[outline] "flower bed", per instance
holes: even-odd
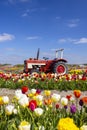
[[[69,90],[80,89],[82,91],[86,91],[87,89],[87,79],[86,75],[74,74],[61,75],[59,76],[55,74],[51,74],[47,73],[49,74],[41,73],[42,74],[33,73],[32,75],[23,73],[21,74],[1,73],[0,74],[0,88],[4,88],[17,89],[22,87],[23,86],[27,86],[32,89],[32,88],[36,88],[36,89],[38,88],[44,90],[48,90],[48,89],[52,90],[56,90],[60,91],[65,90],[65,91]]]
[[[72,129],[79,130],[86,130],[87,126],[87,98],[86,96],[82,96],[82,92],[79,90],[74,90],[72,94],[62,96],[59,93],[53,92],[49,90],[45,90],[41,91],[40,89],[30,89],[26,86],[23,86],[22,89],[18,89],[16,90],[12,99],[9,104],[9,97],[7,96],[1,96],[0,99],[0,128],[2,128],[2,130],[43,130],[71,130],[69,129],[74,130]]]
[[[13,89],[14,95],[12,92],[11,98],[9,94],[7,97],[7,93],[3,94],[0,97],[0,126],[1,130],[74,130],[87,130],[87,97],[86,92],[84,96],[84,91],[87,91],[87,79],[86,75],[80,74],[82,75],[72,74],[63,75],[50,74],[40,73],[42,74],[33,73],[32,75],[23,73],[22,74],[2,73],[1,71],[0,76],[0,88],[4,88],[6,90]],[[70,89],[70,93],[65,93],[66,90],[66,92]],[[63,94],[60,93],[63,91]]]

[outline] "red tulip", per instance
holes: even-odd
[[[56,104],[56,109],[60,108],[59,107],[59,104]]]
[[[86,80],[86,76],[84,76],[83,75],[82,80]]]
[[[69,101],[70,99],[72,96],[73,95],[67,95],[66,97]]]
[[[29,90],[28,86],[23,86],[22,89],[22,93],[24,94]]]
[[[36,100],[32,100],[29,102],[29,106],[28,106],[33,112],[34,110],[37,106],[37,104]]]

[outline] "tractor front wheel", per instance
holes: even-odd
[[[39,73],[39,70],[37,69],[32,69],[30,72],[30,74],[35,73]]]
[[[54,64],[53,72],[59,74],[59,75],[63,75],[67,73],[68,69],[67,68],[67,64],[66,66],[65,62],[58,62]]]

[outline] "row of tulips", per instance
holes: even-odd
[[[20,74],[4,73],[1,72],[0,75],[0,88],[4,88],[17,89],[22,87],[23,86],[29,86],[29,88],[38,88],[47,90],[48,89],[52,90],[53,89],[60,90],[60,91],[64,90],[68,90],[81,89],[79,90],[83,91],[87,90],[87,77],[86,72],[82,75],[74,73],[75,74],[71,74],[61,75],[60,76],[56,74],[52,74],[48,73],[48,74],[43,73],[39,74],[38,73],[34,73],[30,75],[31,74],[20,73],[22,74]]]
[[[48,90],[33,89],[30,89],[26,86],[22,86],[22,88],[20,89],[15,90],[15,93],[11,101],[9,101],[9,97],[7,96],[1,96],[0,99],[0,126],[1,130],[74,130],[87,130],[87,98],[86,96],[82,96],[82,92],[79,90],[74,90],[72,94],[62,96],[57,92],[55,92]]]

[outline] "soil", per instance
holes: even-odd
[[[15,91],[15,90],[3,88],[0,88],[0,96],[8,96],[10,100],[14,97]]]

